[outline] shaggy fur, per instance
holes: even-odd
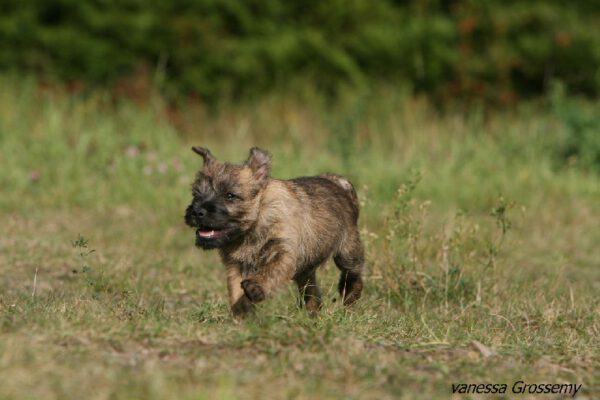
[[[344,177],[332,174],[286,180],[270,178],[271,158],[266,152],[257,148],[252,148],[245,164],[237,165],[219,161],[206,148],[194,147],[194,151],[204,158],[204,164],[192,186],[193,199],[186,211],[185,222],[196,229],[196,245],[206,250],[218,248],[227,273],[230,306],[234,315],[242,316],[252,311],[255,304],[267,298],[291,280],[295,281],[310,313],[314,314],[321,308],[321,292],[316,281],[316,270],[331,257],[341,272],[339,291],[345,305],[350,305],[360,298],[363,285],[361,275],[364,263],[364,253],[357,226],[360,206],[353,185]]]

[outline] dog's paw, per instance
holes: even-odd
[[[236,320],[241,320],[254,313],[254,306],[247,296],[241,296],[231,307],[232,313]]]
[[[243,289],[245,294],[251,302],[256,303],[261,301],[265,299],[265,295],[264,291],[260,285],[254,281],[249,279],[241,281],[242,290]]]

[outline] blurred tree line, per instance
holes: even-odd
[[[170,95],[193,94],[209,102],[224,96],[236,98],[253,96],[272,89],[289,88],[297,82],[309,82],[324,92],[335,94],[341,87],[367,85],[378,82],[408,84],[417,92],[424,92],[438,98],[464,98],[506,103],[543,93],[552,81],[561,81],[569,93],[597,96],[600,91],[600,0],[516,0],[189,0],[1,0],[0,5],[0,70],[30,72],[42,77],[90,85],[115,83],[144,73]]]

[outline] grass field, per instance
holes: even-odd
[[[600,177],[571,159],[562,160],[558,151],[571,129],[558,108],[545,100],[513,110],[488,113],[478,107],[438,113],[425,101],[385,88],[329,106],[324,99],[310,93],[295,98],[272,95],[251,105],[223,105],[215,114],[193,104],[174,111],[155,96],[143,102],[116,101],[102,92],[73,94],[41,88],[34,81],[2,78],[0,82],[0,381],[0,399],[59,399],[400,398],[451,398],[453,383],[507,383],[509,399],[513,382],[583,384],[576,398],[600,397]],[[237,324],[228,313],[224,275],[216,253],[204,253],[193,247],[194,233],[183,224],[183,212],[190,198],[189,186],[201,160],[188,149],[192,144],[208,146],[218,157],[240,162],[255,143],[273,152],[275,177],[284,178],[330,171],[346,174],[356,183],[363,207],[360,223],[368,257],[365,297],[351,309],[344,309],[336,300],[337,269],[330,264],[320,274],[327,300],[319,317],[311,320],[297,305],[293,286],[259,308],[256,318]],[[561,100],[598,122],[598,104]]]

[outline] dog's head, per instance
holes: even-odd
[[[218,161],[207,148],[193,147],[192,150],[203,158],[204,163],[202,169],[198,173],[192,187],[193,200],[186,210],[185,219],[186,224],[196,229],[196,245],[205,249],[220,248],[242,236],[251,229],[258,216],[261,194],[270,179],[271,160],[268,153],[256,147],[252,148],[248,158],[245,163],[239,165]]]

